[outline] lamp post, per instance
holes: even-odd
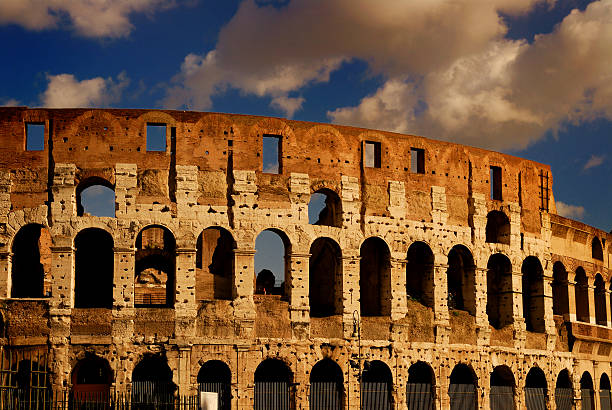
[[[358,352],[356,357],[354,356],[350,361],[351,367],[358,369],[358,374],[357,378],[359,383],[359,390],[360,402],[362,403],[362,371],[362,361],[365,357],[366,360],[369,356],[369,355],[362,356],[361,349],[361,329],[360,316],[358,311],[354,309],[352,317],[353,321],[353,327],[352,338],[358,338]],[[364,364],[363,368],[367,370],[368,366],[367,359]]]

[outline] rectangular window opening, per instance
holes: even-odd
[[[540,198],[540,209],[547,212],[549,211],[549,177],[548,172],[540,171],[539,175],[540,183],[540,190],[539,194]]]
[[[146,134],[146,151],[157,151],[166,152],[166,124],[160,123],[147,123]]]
[[[280,164],[281,152],[281,136],[275,135],[264,135],[263,139],[262,172],[266,173],[275,174],[280,174],[281,170]]]
[[[381,142],[375,142],[365,141],[364,150],[364,161],[365,167],[374,168],[381,168]]]
[[[40,151],[44,150],[45,127],[44,123],[26,123],[26,151]]]
[[[425,150],[417,148],[411,148],[411,173],[425,174]]]
[[[490,166],[490,173],[491,199],[496,200],[502,200],[502,172],[500,167],[494,166]]]

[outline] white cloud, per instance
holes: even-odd
[[[600,156],[596,155],[592,155],[589,159],[585,164],[583,168],[583,170],[587,170],[601,165],[604,163],[605,158],[606,157],[602,155]]]
[[[144,13],[151,14],[156,11],[174,6],[175,0],[1,0],[0,5],[0,24],[15,24],[31,30],[40,30],[69,25],[79,34],[86,37],[102,37],[115,38],[127,36],[134,28],[130,20],[130,15],[134,13]]]
[[[129,81],[124,72],[117,76],[117,79],[97,77],[80,81],[71,74],[48,75],[47,78],[49,82],[46,90],[40,97],[42,106],[49,108],[63,108],[103,106],[107,106],[115,102],[120,100],[123,89],[128,85]]]
[[[557,214],[567,218],[574,219],[581,219],[585,214],[585,210],[583,206],[570,205],[560,201],[556,201]]]
[[[2,104],[1,102],[0,107],[8,107],[19,106],[20,104],[20,102],[18,100],[14,99],[7,99],[9,100],[5,100]]]

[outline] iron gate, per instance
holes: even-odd
[[[472,384],[450,384],[448,393],[450,398],[450,410],[471,410],[476,409],[477,403],[475,386]]]
[[[432,385],[423,383],[408,383],[406,388],[407,392],[406,401],[408,410],[433,410],[434,402],[434,395],[432,389]]]
[[[604,389],[605,390],[600,390],[600,406],[601,410],[611,410],[611,397],[610,390]]]
[[[231,404],[231,396],[230,387],[229,383],[213,382],[198,383],[198,392],[212,392],[218,394],[218,410],[230,410]]]
[[[389,383],[385,382],[361,382],[361,410],[392,410],[392,405],[390,387]]]
[[[571,410],[573,407],[573,390],[570,388],[555,388],[555,402],[557,410]]]
[[[254,410],[290,410],[290,397],[289,386],[287,382],[256,382],[255,385],[254,395],[255,401]]]
[[[545,388],[536,388],[530,387],[525,389],[525,394],[526,406],[528,410],[546,410],[547,392]]]
[[[312,382],[310,385],[310,410],[339,410],[343,409],[342,402],[342,388],[337,382]]]
[[[51,396],[50,375],[48,368],[48,358],[46,350],[13,350],[0,346],[0,402],[4,408],[25,409],[46,409]]]
[[[582,410],[593,410],[595,409],[594,404],[594,397],[593,393],[594,393],[592,389],[583,389],[581,390]]]

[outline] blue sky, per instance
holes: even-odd
[[[3,0],[0,4],[0,40],[3,45],[3,62],[0,66],[0,105],[79,107],[171,108],[277,116],[309,121],[329,122],[417,134],[497,150],[552,165],[555,197],[561,213],[607,231],[612,228],[610,169],[612,124],[612,0],[437,0],[278,0],[186,0],[109,0],[105,2],[77,2],[66,0]]]

